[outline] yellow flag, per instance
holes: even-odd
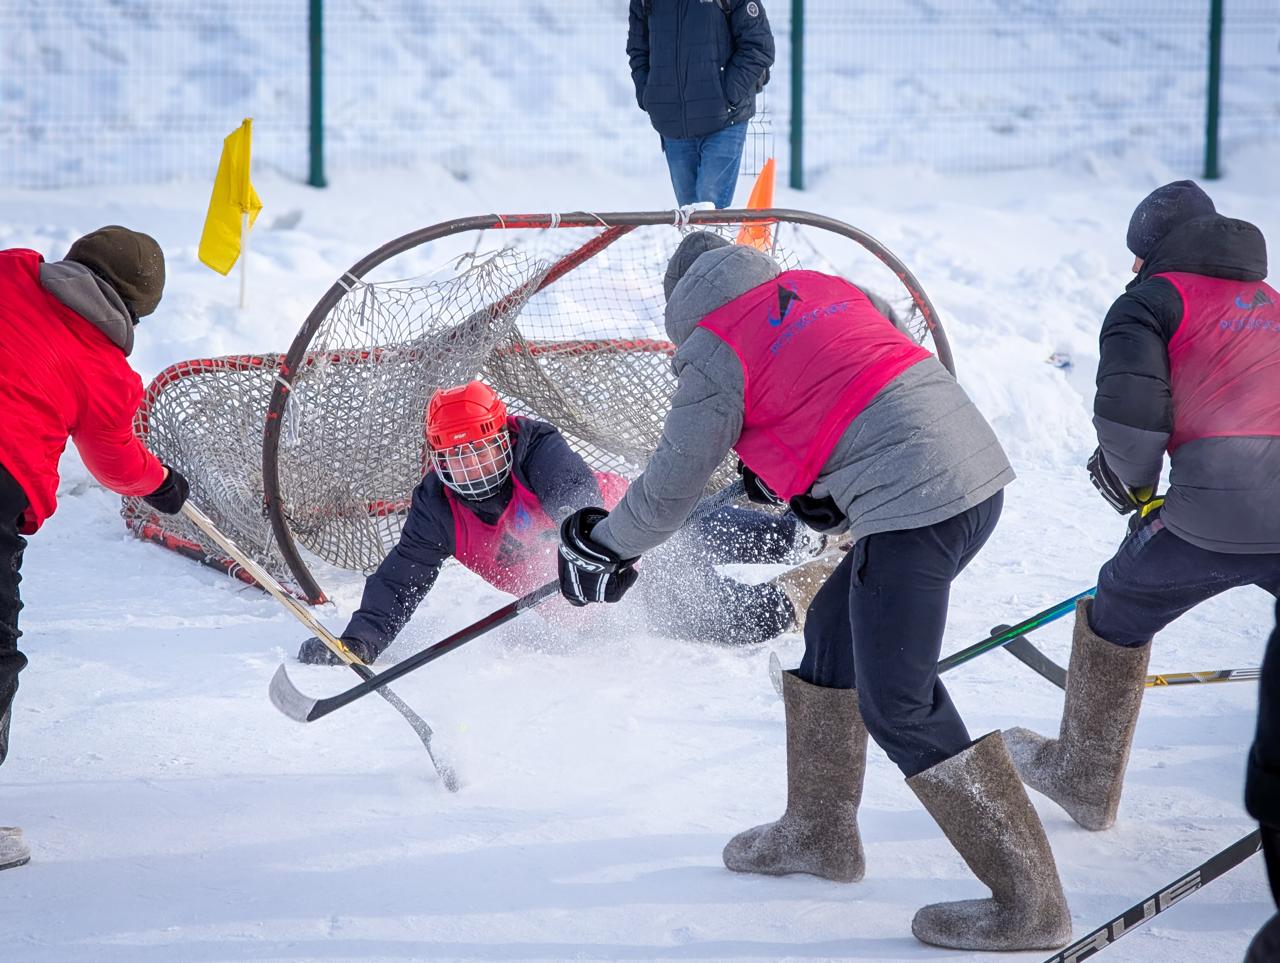
[[[243,215],[247,213],[249,226],[254,223],[262,204],[250,181],[252,118],[246,118],[242,125],[225,138],[201,239],[198,250],[199,260],[224,276],[233,268],[241,252]]]

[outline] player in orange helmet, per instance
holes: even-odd
[[[592,470],[551,424],[510,414],[497,394],[480,380],[438,391],[428,405],[426,435],[430,459],[427,473],[415,490],[400,540],[366,582],[361,605],[342,634],[344,642],[366,662],[372,662],[396,636],[434,584],[444,560],[452,556],[495,587],[519,596],[555,578],[558,526],[565,517],[587,505],[614,507],[628,485],[622,476]],[[733,643],[758,643],[794,627],[807,605],[802,585],[822,581],[802,578],[811,566],[831,567],[824,558],[799,566],[776,583],[749,585],[717,575],[713,565],[731,562],[793,562],[812,556],[819,546],[794,519],[728,507],[715,512],[674,542],[665,557],[646,560],[656,573],[642,597],[654,628],[672,636]],[[298,655],[303,662],[331,664],[336,660],[317,639],[308,639]]]

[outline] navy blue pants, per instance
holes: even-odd
[[[18,687],[18,674],[27,665],[27,658],[17,649],[17,641],[21,633],[18,628],[18,614],[22,607],[19,591],[21,561],[26,542],[19,533],[20,517],[29,505],[26,494],[5,468],[0,464],[0,764],[7,755],[11,707]]]
[[[1164,527],[1157,511],[1125,539],[1114,557],[1104,564],[1098,575],[1098,590],[1089,615],[1090,627],[1097,636],[1125,647],[1145,645],[1164,627],[1200,603],[1231,588],[1255,584],[1276,595],[1280,590],[1280,554],[1229,554],[1203,549],[1183,540]]]
[[[787,561],[793,549],[799,523],[793,516],[778,516],[755,510],[729,507],[718,510],[677,535],[646,557],[641,567],[642,576],[638,584],[649,621],[655,629],[672,638],[739,645],[765,642],[795,625],[795,612],[782,590],[768,583],[750,585],[718,574],[713,567],[721,563],[757,564]]]
[[[984,502],[950,519],[922,528],[880,533],[861,538],[814,598],[805,625],[805,653],[797,674],[805,682],[831,688],[856,688],[862,717],[872,738],[908,778],[966,749],[973,742],[937,672],[948,609],[950,584],[984,545],[1000,517],[1004,493],[998,492]]]

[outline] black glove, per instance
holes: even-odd
[[[298,653],[298,662],[316,665],[337,665],[345,663],[335,654],[317,637],[312,637],[304,641]],[[373,663],[381,652],[383,648],[362,640],[344,637],[341,641],[353,655],[366,665]]]
[[[1128,487],[1110,467],[1107,463],[1101,447],[1097,447],[1088,461],[1087,466],[1092,483],[1106,501],[1120,514],[1125,515],[1141,509],[1144,517],[1163,502],[1163,498],[1155,498],[1154,488],[1148,487],[1133,489]]]
[[[753,503],[777,507],[784,505],[783,500],[754,472],[739,458],[738,468],[748,499]]]
[[[189,484],[183,475],[175,469],[166,465],[167,475],[160,485],[150,494],[143,496],[143,500],[153,508],[163,513],[173,515],[180,511],[189,494]]]
[[[819,498],[806,493],[793,497],[789,502],[789,507],[794,515],[810,529],[827,534],[839,534],[848,528],[848,519],[831,496]]]
[[[560,534],[561,543],[558,556],[558,574],[561,593],[574,606],[583,606],[591,602],[617,602],[636,581],[638,574],[634,567],[637,558],[623,559],[594,541],[589,535],[595,526],[609,514],[605,510],[595,507],[586,507],[570,515],[561,525]]]

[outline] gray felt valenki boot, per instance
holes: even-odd
[[[912,923],[912,934],[925,943],[954,949],[1007,951],[1058,948],[1071,939],[1071,919],[1052,852],[1038,816],[1028,798],[999,732],[992,732],[954,756],[906,780],[975,876],[993,892],[990,898],[929,904],[917,911]]]
[[[1089,601],[1078,602],[1068,675],[1065,706],[1058,739],[1049,739],[1024,728],[1009,729],[1004,738],[1024,782],[1054,800],[1087,830],[1105,830],[1113,825],[1116,818],[1126,769],[1143,694],[1151,646],[1123,647],[1104,640],[1093,632],[1088,623]]]
[[[795,567],[772,579],[771,584],[782,590],[796,614],[796,630],[803,630],[808,609],[818,591],[846,556],[847,552],[840,548],[831,548],[817,558]]]
[[[17,827],[0,827],[0,870],[21,866],[30,860],[30,852],[23,839],[21,829]]]
[[[840,882],[853,882],[863,878],[865,863],[857,822],[865,768],[868,735],[859,711],[856,690],[821,687],[803,681],[791,671],[783,675],[783,691],[786,714],[788,799],[786,810],[777,821],[749,829],[730,840],[723,852],[724,865],[733,871],[777,875],[805,873]]]

